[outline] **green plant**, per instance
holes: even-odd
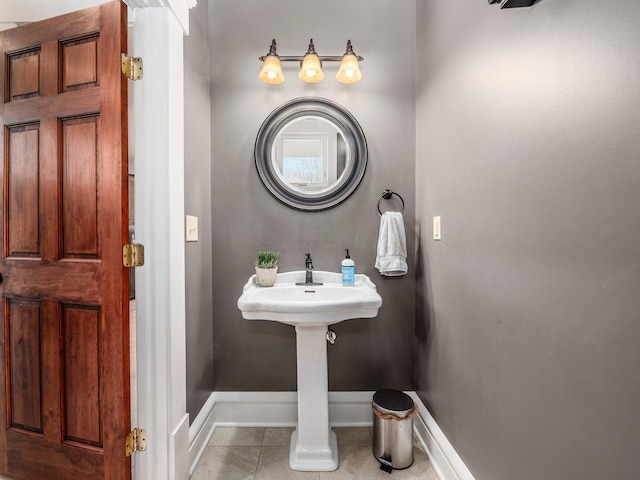
[[[274,268],[278,265],[279,257],[279,252],[267,251],[260,251],[257,255],[257,260],[256,258],[255,266],[259,268]]]

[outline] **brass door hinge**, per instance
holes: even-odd
[[[123,246],[123,263],[125,267],[138,267],[144,265],[144,245],[135,243],[131,243]]]
[[[130,457],[134,453],[138,451],[142,451],[146,450],[146,435],[144,430],[137,428],[135,428],[127,435],[125,443],[125,453],[126,457]]]
[[[131,57],[124,53],[122,53],[121,56],[122,69],[122,73],[128,78],[132,80],[138,80],[142,78],[143,74],[142,57]]]

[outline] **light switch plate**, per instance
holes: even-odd
[[[433,240],[442,240],[441,231],[441,217],[439,216],[434,216],[433,219]]]
[[[185,225],[186,239],[187,242],[194,242],[198,241],[198,217],[186,215]]]

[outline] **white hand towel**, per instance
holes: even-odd
[[[381,217],[377,249],[377,254],[375,266],[379,271],[381,275],[390,276],[397,276],[406,275],[408,268],[406,260],[407,255],[406,244],[406,237],[402,213],[398,212],[385,212]]]

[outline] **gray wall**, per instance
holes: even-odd
[[[636,0],[542,0],[533,8],[503,10],[479,0],[418,0],[417,148],[416,205],[420,227],[417,317],[418,354],[416,367],[419,393],[477,480],[567,480],[636,479],[640,473],[640,294],[640,65],[640,3]],[[442,215],[442,242],[431,241],[431,218]]]
[[[357,390],[413,387],[415,300],[414,255],[414,198],[415,118],[414,113],[415,1],[327,0],[281,0],[273,3],[260,0],[216,0],[210,4],[212,182],[213,263],[216,271],[213,280],[214,363],[215,391],[291,391],[296,389],[295,329],[273,322],[243,320],[235,303],[252,271],[256,252],[266,248],[281,251],[281,271],[304,269],[304,252],[311,252],[316,270],[339,271],[345,248],[350,248],[358,272],[371,276],[385,302],[377,319],[347,321],[335,326],[337,343],[329,348],[329,387],[333,390]],[[328,211],[305,213],[288,208],[271,196],[258,178],[253,159],[254,138],[269,113],[286,101],[301,96],[321,96],[341,104],[359,120],[367,138],[370,157],[363,183],[346,202]],[[298,80],[296,64],[284,63],[285,83],[275,87],[258,81],[261,65],[257,57],[266,54],[273,37],[277,40],[280,55],[303,55],[312,37],[320,55],[341,55],[349,38],[356,52],[366,58],[361,67],[364,78],[358,85],[342,85],[335,80],[338,63],[325,65],[325,81],[311,86]],[[404,278],[382,279],[374,268],[379,217],[375,205],[385,187],[399,192],[406,201],[405,222],[408,234],[410,274]]]
[[[210,111],[208,27],[207,0],[199,0],[196,8],[190,11],[190,35],[184,38],[184,49],[185,75],[184,80],[185,102],[185,214],[198,216],[199,242],[186,242],[186,313],[187,409],[192,423],[213,389],[213,349],[212,302],[211,298],[212,282],[211,213]]]

